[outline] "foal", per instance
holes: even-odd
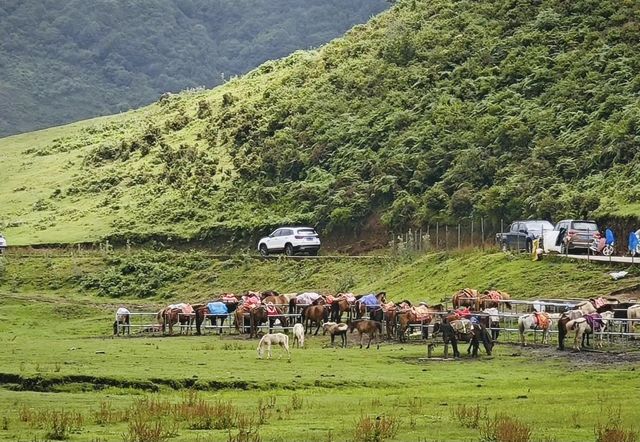
[[[304,347],[304,338],[305,332],[304,327],[301,323],[296,323],[293,327],[294,344],[297,344],[297,347]]]
[[[271,349],[272,344],[276,344],[283,348],[286,352],[290,360],[291,357],[289,347],[289,339],[287,335],[282,333],[275,333],[273,334],[265,334],[261,339],[257,348],[258,357],[261,359],[266,348],[268,359],[271,359],[272,354]]]
[[[349,332],[358,331],[360,336],[360,348],[362,348],[364,335],[365,334],[369,335],[369,339],[368,344],[366,348],[369,349],[370,348],[371,340],[377,336],[375,335],[379,332],[382,335],[382,323],[377,321],[361,319],[352,321],[349,325]],[[377,344],[377,349],[379,349],[379,338]]]
[[[331,338],[331,345],[335,346],[334,340],[336,335],[339,335],[341,338],[343,348],[346,347],[347,338],[346,334],[348,330],[348,325],[346,324],[332,322],[328,322],[323,324],[323,336],[329,331]]]

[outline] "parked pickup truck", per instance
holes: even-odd
[[[542,237],[544,231],[551,231],[554,227],[549,221],[541,220],[525,220],[513,222],[506,233],[500,233],[496,234],[496,241],[503,251],[514,250],[531,252],[533,247],[533,240]]]

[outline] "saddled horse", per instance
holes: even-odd
[[[222,296],[207,303],[193,305],[195,316],[196,334],[200,336],[202,323],[208,318],[213,327],[217,326],[217,321],[220,320],[219,334],[222,334],[222,329],[225,319],[234,313],[240,302],[239,297],[231,294],[223,294]]]
[[[249,312],[250,326],[250,337],[257,337],[258,326],[268,322],[268,333],[271,333],[276,320],[279,320],[282,327],[284,328],[288,327],[288,320],[286,316],[284,316],[284,307],[276,306],[272,304],[254,306]]]
[[[520,316],[518,319],[518,327],[522,347],[526,346],[525,333],[528,330],[542,330],[542,344],[548,343],[552,321],[550,315],[545,312],[535,312]]]
[[[509,301],[511,299],[508,293],[495,290],[488,290],[479,295],[479,309],[500,308],[500,304],[503,304],[507,309],[511,309],[513,307]]]
[[[477,290],[468,288],[464,288],[456,293],[452,296],[452,304],[454,309],[457,309],[461,307],[468,307],[475,310],[479,310],[478,306],[479,304],[479,294]]]
[[[460,319],[450,322],[445,319],[441,322],[435,322],[433,335],[434,337],[440,333],[442,334],[444,345],[444,352],[445,358],[448,357],[448,345],[451,344],[454,352],[454,358],[460,358],[457,342],[468,342],[471,347],[471,353],[472,357],[478,357],[480,341],[482,342],[487,355],[491,355],[493,346],[490,335],[485,327],[480,324],[475,324],[467,319]]]
[[[567,323],[573,320],[580,318],[584,315],[583,311],[578,309],[574,309],[562,313],[558,321],[558,350],[564,350],[564,340],[568,334]]]
[[[374,320],[378,319],[371,317],[371,313],[379,311],[379,316],[383,315],[381,309],[383,304],[387,302],[386,299],[386,292],[380,292],[376,294],[371,293],[371,294],[361,296],[360,298],[356,300],[354,304],[355,318],[360,320],[364,316],[367,311],[370,313],[370,319]]]
[[[396,304],[392,302],[387,303],[382,306],[383,314],[383,318],[385,325],[387,337],[389,340],[393,338],[393,334],[397,333],[397,328],[398,312],[411,308],[411,302],[407,300],[404,300]]]
[[[566,325],[567,331],[575,331],[574,348],[576,351],[580,351],[584,346],[584,338],[591,334],[595,334],[599,337],[597,346],[602,347],[603,334],[609,322],[614,316],[614,312],[610,311],[606,311],[601,314],[597,313],[588,314],[580,318],[569,321]],[[579,340],[582,344],[578,344]]]
[[[307,306],[312,305],[320,305],[326,303],[326,299],[321,295],[315,292],[305,292],[298,294],[293,294],[288,296],[289,300],[289,314],[296,314],[301,313],[303,309]]]
[[[162,324],[162,332],[165,333],[168,325],[169,330],[169,334],[173,334],[173,326],[179,323],[182,327],[186,326],[186,332],[188,333],[194,318],[194,311],[191,305],[186,303],[181,303],[179,304],[173,304],[166,307],[158,312],[157,317],[158,323]]]
[[[343,314],[347,313],[348,317],[348,321],[351,320],[351,316],[352,308],[357,298],[356,296],[351,293],[338,293],[331,304],[331,313],[330,318],[332,322],[340,323]]]
[[[349,322],[349,332],[358,331],[360,338],[360,349],[363,345],[363,339],[365,334],[369,336],[368,344],[366,348],[369,350],[372,339],[373,339],[380,334],[382,334],[382,323],[378,321],[363,319],[357,319]],[[378,338],[377,347],[379,350],[379,340]]]
[[[422,339],[428,339],[428,326],[438,314],[444,310],[444,306],[440,304],[429,307],[423,303],[418,306],[413,306],[397,311],[397,332],[399,340],[402,342],[406,341],[406,333],[411,324],[420,324],[422,332]]]
[[[329,318],[329,314],[330,306],[323,304],[317,305],[309,305],[303,308],[301,315],[301,319],[303,324],[305,328],[305,334],[309,329],[308,333],[311,333],[312,328],[315,323],[316,329],[314,335],[317,335],[319,330],[323,323],[328,322]]]

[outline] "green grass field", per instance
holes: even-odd
[[[596,425],[617,422],[628,430],[637,425],[640,385],[637,381],[638,359],[582,355],[498,344],[492,358],[483,354],[476,360],[418,362],[427,349],[417,341],[407,344],[383,342],[380,349],[359,350],[351,334],[348,349],[326,348],[328,337],[308,337],[306,349],[293,349],[290,363],[276,348],[273,360],[257,360],[256,341],[235,336],[111,337],[112,313],[120,303],[147,312],[167,303],[169,294],[193,301],[225,289],[274,288],[286,291],[302,286],[330,290],[337,282],[351,280],[355,292],[371,288],[387,289],[394,300],[405,296],[413,300],[438,298],[460,284],[481,287],[492,285],[530,298],[541,292],[558,297],[562,292],[555,286],[571,275],[565,295],[604,293],[620,287],[606,278],[604,267],[554,262],[532,263],[522,258],[499,254],[441,255],[371,261],[260,261],[240,259],[223,263],[195,254],[184,254],[173,259],[192,270],[163,286],[155,296],[147,299],[126,297],[115,299],[97,295],[95,290],[82,288],[78,281],[89,275],[109,273],[116,264],[104,257],[6,257],[0,287],[0,377],[0,440],[41,441],[52,435],[53,422],[67,422],[69,441],[123,441],[160,421],[169,441],[214,441],[223,440],[304,441],[381,440],[366,437],[367,419],[391,426],[391,441],[481,440],[483,427],[498,412],[536,429],[532,440],[593,441]],[[533,272],[542,280],[528,285],[519,278]],[[252,420],[252,435],[239,436],[238,425],[247,430],[246,420]],[[223,426],[230,409],[235,413],[228,429],[211,429]],[[135,255],[138,262],[151,260],[149,254]],[[473,414],[478,411],[481,423],[475,428]],[[203,280],[204,274],[216,274],[212,280]],[[638,283],[636,275],[624,284]],[[149,433],[141,440],[153,440]],[[574,276],[585,273],[585,280]]]

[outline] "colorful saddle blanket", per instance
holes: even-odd
[[[243,302],[241,310],[243,312],[248,312],[255,307],[261,304],[261,301],[259,297],[254,295],[250,295],[248,296],[244,296],[243,298]]]
[[[222,302],[212,302],[207,304],[207,308],[209,312],[209,314],[216,315],[224,315],[228,314],[228,309],[226,305]]]
[[[463,334],[467,334],[471,332],[472,328],[472,323],[470,320],[466,319],[459,319],[461,320],[456,320],[452,322],[451,321],[451,325],[456,332]]]
[[[296,297],[296,304],[310,305],[311,304],[321,297],[321,295],[317,293],[313,292],[307,292],[297,295]]]
[[[238,302],[238,300],[235,296],[231,295],[223,295],[222,298],[222,302],[229,303]]]
[[[533,313],[535,320],[536,327],[540,329],[547,329],[549,326],[549,321],[550,323],[549,317],[545,314],[537,312]]]
[[[356,298],[355,297],[352,293],[344,293],[338,298],[341,299],[345,299],[348,303],[352,303],[355,302]]]
[[[592,300],[593,306],[597,309],[605,305],[607,305],[608,301],[604,298],[603,297],[599,297],[599,298]]]
[[[584,316],[584,318],[589,326],[593,332],[600,332],[604,327],[604,322],[600,314],[595,313],[593,314],[589,314]]]
[[[500,292],[499,291],[491,290],[486,293],[486,296],[490,299],[496,301],[498,301],[502,299],[502,296]]]
[[[365,305],[367,309],[371,310],[380,306],[380,304],[375,294],[369,294],[360,298],[360,302]]]
[[[416,319],[419,321],[430,321],[432,318],[431,312],[430,312],[428,307],[423,305],[420,305],[413,308],[413,309],[416,315]]]
[[[456,310],[455,313],[457,315],[461,318],[470,318],[471,316],[471,312],[469,308],[467,307],[463,307]]]
[[[169,308],[173,309],[177,309],[181,310],[183,314],[188,315],[190,315],[194,313],[194,311],[191,305],[187,303],[178,303],[180,304],[175,304],[169,305]]]
[[[268,303],[266,306],[267,312],[267,316],[278,316],[281,314],[280,313],[276,307],[276,306],[271,303]]]

